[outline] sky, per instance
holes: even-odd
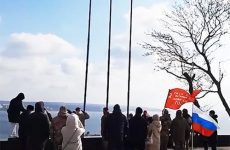
[[[89,0],[49,0],[28,0],[16,1],[0,0],[0,99],[5,100],[9,100],[16,96],[19,92],[24,92],[26,97],[25,101],[38,101],[77,102],[75,103],[83,102],[85,71],[85,66],[87,39],[88,9]],[[148,39],[145,34],[153,29],[162,29],[159,19],[163,18],[163,12],[168,11],[174,2],[171,0],[133,0],[133,19],[131,77],[130,106],[140,106],[157,108],[162,109],[169,89],[176,88],[187,88],[179,82],[173,77],[164,72],[156,72],[153,67],[152,57],[143,56],[146,51],[139,45]],[[92,1],[91,37],[90,44],[87,103],[100,104],[105,104],[106,100],[106,86],[107,64],[109,10],[109,0]],[[111,52],[110,89],[109,100],[109,104],[117,104],[126,105],[127,101],[128,73],[128,52],[129,30],[129,22],[130,0],[113,0],[112,25]],[[225,77],[222,89],[225,97],[230,106],[229,82],[230,76],[230,61],[229,42],[230,38],[228,35],[223,41],[223,46],[221,50],[217,55],[217,62],[221,61]],[[200,100],[201,105],[207,105],[214,109],[219,113],[223,113],[224,109],[217,95],[212,95]],[[189,104],[184,107],[192,106]],[[218,71],[218,65],[216,67]]]

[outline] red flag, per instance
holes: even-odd
[[[178,88],[173,89],[169,90],[168,96],[166,100],[165,107],[166,108],[174,109],[174,110],[178,109],[185,103],[190,102],[194,102],[195,98],[200,92],[202,90],[194,90],[192,94],[189,93],[185,90]]]

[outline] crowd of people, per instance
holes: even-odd
[[[20,150],[42,150],[47,149],[62,150],[82,150],[82,145],[81,138],[83,137],[85,130],[85,120],[89,119],[89,115],[78,107],[73,111],[68,110],[65,106],[61,106],[57,115],[53,118],[49,112],[45,109],[44,102],[40,101],[35,103],[35,107],[29,104],[26,109],[23,106],[22,101],[25,97],[23,93],[19,93],[15,98],[10,101],[9,107],[7,111],[8,113],[8,117],[11,127],[10,138],[19,138],[20,144]]]
[[[135,115],[131,114],[128,115],[127,119],[122,113],[119,105],[117,103],[113,108],[113,110],[110,114],[108,108],[105,107],[103,110],[103,115],[101,118],[101,132],[104,150],[167,150],[169,143],[169,137],[171,136],[173,142],[173,146],[175,150],[188,150],[191,145],[191,135],[192,117],[188,113],[188,109],[178,110],[176,111],[176,115],[174,119],[171,119],[168,109],[163,109],[161,117],[157,114],[150,116],[146,110],[143,111],[141,107],[137,107],[136,110]],[[212,136],[208,137],[201,136],[203,140],[204,146],[204,150],[208,150],[208,146],[211,146],[212,150],[216,150],[217,140],[217,130]],[[213,110],[210,111],[210,115],[217,123],[217,116]]]
[[[150,116],[147,111],[139,107],[136,108],[135,115],[129,114],[127,118],[122,112],[119,104],[115,104],[111,113],[107,107],[103,108],[103,114],[101,118],[101,126],[102,146],[104,150],[167,150],[170,135],[173,141],[175,150],[188,150],[190,145],[192,119],[187,109],[177,110],[175,118],[172,120],[168,110],[167,109],[163,109],[161,117],[157,114]],[[50,148],[57,150],[83,150],[81,138],[84,138],[85,126],[85,120],[89,119],[89,115],[78,107],[73,111],[68,110],[65,106],[60,106],[57,116],[52,117],[49,112],[45,109],[44,102],[40,101],[35,103],[35,107],[29,104],[25,110],[22,104],[22,101],[25,97],[23,93],[19,93],[15,98],[11,100],[8,111],[8,117],[11,124],[11,131],[10,138],[19,137],[21,148],[21,150],[44,150],[45,147],[50,146]],[[209,145],[212,147],[212,150],[216,150],[217,138],[217,132],[214,133],[210,138],[203,137],[204,145],[204,150],[207,150]],[[210,111],[210,116],[217,121],[217,116],[213,110]]]

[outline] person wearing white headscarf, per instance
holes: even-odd
[[[81,136],[85,131],[85,130],[79,119],[79,118],[76,114],[72,114],[67,117],[66,126],[62,128],[61,132],[63,137],[62,146],[62,150],[82,150],[82,147]]]
[[[149,125],[148,130],[148,137],[151,137],[152,141],[152,143],[148,145],[147,144],[146,150],[160,150],[160,133],[161,129],[162,125],[161,127],[159,116],[156,114],[154,115],[153,115],[152,119],[152,123]]]

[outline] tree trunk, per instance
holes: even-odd
[[[183,75],[185,76],[187,81],[189,85],[189,93],[192,94],[193,90],[193,83],[192,83],[195,76],[195,75],[194,73],[193,77],[191,77],[188,75],[189,74],[185,72]],[[193,102],[195,106],[197,106],[199,109],[200,107],[199,103],[195,98],[195,101]]]
[[[218,93],[219,96],[221,100],[223,105],[224,105],[225,109],[229,116],[230,116],[230,109],[222,93],[222,91],[220,85],[217,85]]]

